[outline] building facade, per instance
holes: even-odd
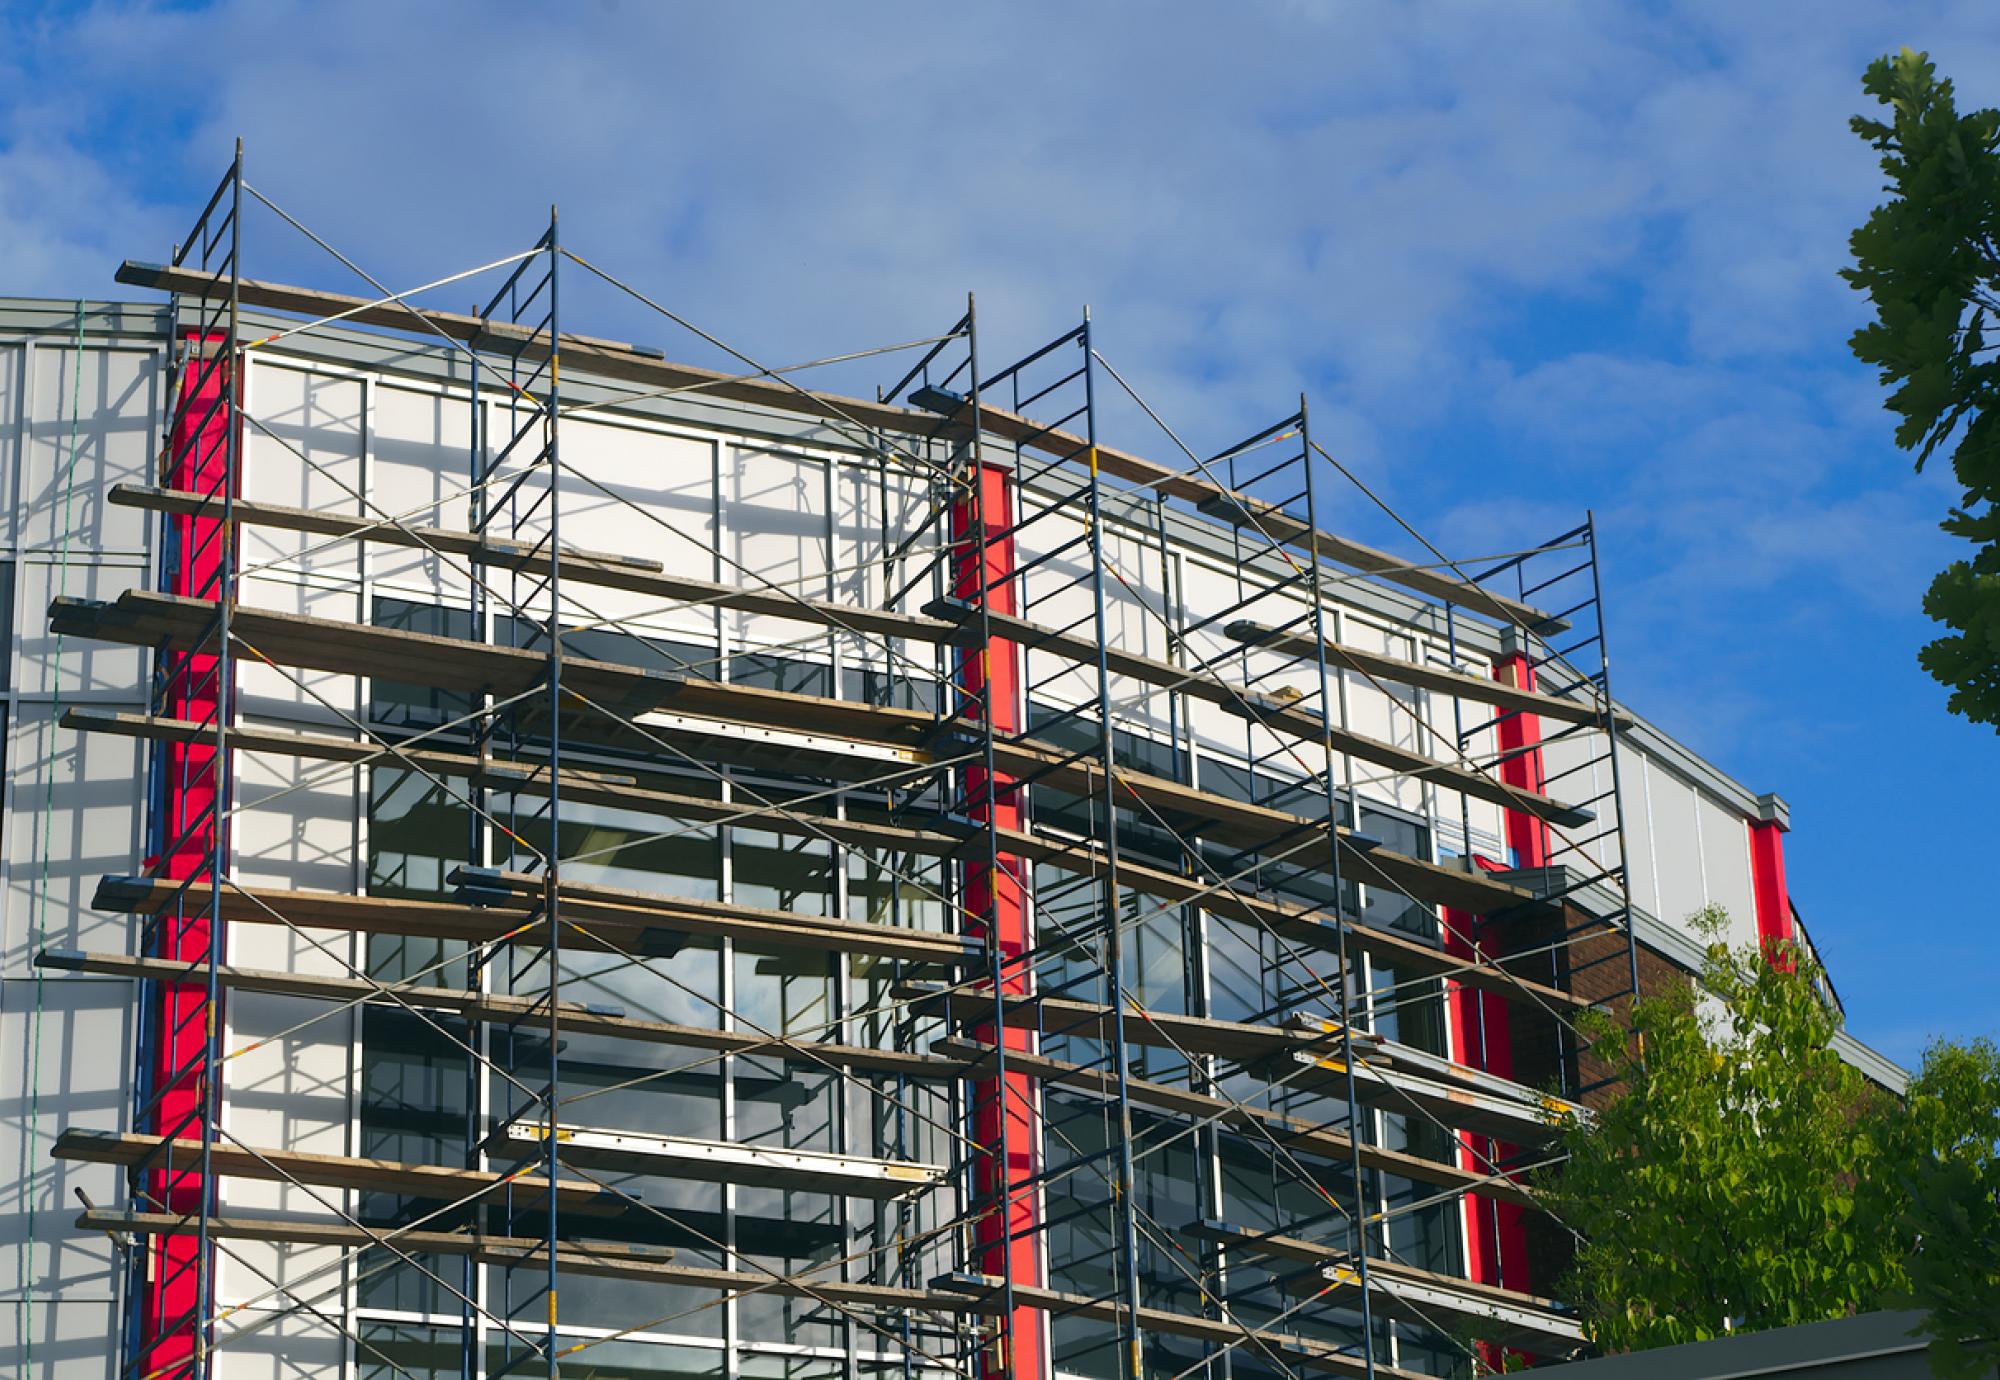
[[[1216,455],[1114,449],[1095,432],[1116,376],[1080,325],[1017,365],[981,363],[972,313],[909,357],[883,356],[884,403],[830,395],[753,365],[707,372],[557,329],[557,289],[588,270],[548,234],[472,316],[264,283],[238,269],[233,178],[178,264],[122,270],[146,302],[0,301],[0,483],[8,487],[4,1067],[8,1103],[10,1364],[19,1375],[1231,1376],[1465,1374],[1507,1349],[1548,1360],[1579,1348],[1529,1179],[1550,1157],[1549,1117],[1602,1099],[1571,1019],[1699,962],[1686,917],[1720,905],[1738,938],[1800,936],[1783,869],[1784,805],[1728,778],[1610,696],[1591,524],[1480,563],[1389,558],[1324,531],[1339,474],[1300,411]],[[1848,1057],[1891,1086],[1894,1067],[1849,1041]]]

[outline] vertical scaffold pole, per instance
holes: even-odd
[[[1104,959],[1116,1096],[1116,1177],[1114,1181],[1114,1226],[1120,1263],[1117,1282],[1123,1296],[1125,1343],[1120,1361],[1126,1380],[1139,1380],[1143,1376],[1136,1186],[1126,1033],[1122,910],[1119,885],[1115,749],[1108,661],[1102,485],[1097,440],[1094,355],[1089,308],[1085,308],[1082,336],[1089,485],[1086,511],[1096,643],[1099,798],[1105,833],[1100,924],[1104,925]]]
[[[161,586],[175,595],[214,604],[215,616],[204,638],[181,653],[163,652],[153,702],[169,716],[203,724],[203,734],[164,747],[149,833],[158,846],[150,866],[183,888],[173,905],[145,924],[140,946],[149,955],[187,965],[188,978],[155,984],[139,1077],[135,1122],[171,1140],[161,1160],[134,1169],[133,1192],[146,1210],[171,1212],[193,1221],[193,1232],[163,1236],[145,1249],[141,1335],[129,1368],[146,1375],[200,1380],[209,1373],[215,1293],[212,1221],[217,1201],[212,1152],[219,1119],[221,886],[228,859],[229,719],[231,708],[230,608],[234,598],[233,496],[237,480],[242,362],[238,341],[242,147],[239,139],[232,164],[175,257],[177,265],[191,256],[229,284],[219,308],[206,295],[193,329],[170,324],[182,346],[164,481],[204,496],[197,510],[166,523]],[[197,1145],[189,1163],[175,1161],[189,1141]]]
[[[1597,620],[1601,694],[1605,712],[1604,726],[1608,737],[1614,819],[1617,832],[1618,863],[1617,872],[1627,946],[1628,984],[1634,1003],[1641,993],[1630,879],[1630,864],[1626,849],[1624,798],[1620,773],[1619,718],[1612,690],[1607,622],[1603,601],[1598,541],[1593,510],[1587,510],[1585,526],[1588,543],[1592,599]]]
[[[548,705],[549,716],[548,841],[544,904],[548,930],[548,1076],[543,1113],[546,1155],[547,1340],[545,1354],[547,1380],[555,1380],[559,1373],[557,1248],[559,1237],[557,1186],[560,1180],[560,1138],[556,1121],[560,1108],[560,987],[561,931],[560,894],[563,647],[561,632],[561,472],[558,431],[561,345],[559,306],[560,249],[557,210],[552,205],[546,240],[548,261],[550,375],[545,402],[545,461],[549,476],[548,568],[549,634]]]
[[[982,1380],[1044,1380],[1047,1362],[1041,1311],[1014,1303],[1014,1287],[1041,1283],[1039,1188],[1040,1122],[1035,1079],[1007,1068],[1007,1050],[1033,1051],[1035,1033],[1006,1021],[1006,1003],[1033,990],[1027,961],[1034,941],[1020,856],[1001,851],[997,830],[1020,831],[1024,813],[1016,781],[995,767],[994,739],[1022,731],[1021,648],[1012,640],[994,637],[990,614],[1018,615],[1011,472],[984,457],[975,304],[969,297],[967,319],[970,383],[963,485],[953,497],[949,516],[952,596],[975,607],[980,639],[960,661],[959,688],[970,713],[978,715],[982,761],[964,773],[968,817],[985,831],[981,855],[966,865],[963,886],[964,911],[986,938],[994,1009],[992,1028],[974,1033],[995,1050],[994,1075],[975,1082],[971,1095],[975,1155],[974,1190],[980,1205],[973,1232],[981,1273],[1000,1278],[1003,1311],[979,1367]]]
[[[1310,551],[1304,558],[1320,708],[1324,768],[1321,779],[1325,787],[1328,873],[1337,918],[1340,1034],[1350,1149],[1349,1165],[1354,1185],[1354,1206],[1350,1237],[1359,1284],[1363,1362],[1368,1380],[1375,1376],[1375,1344],[1367,1226],[1369,1217],[1365,1175],[1360,1155],[1363,1131],[1354,1064],[1353,1025],[1357,998],[1366,986],[1365,971],[1358,979],[1352,968],[1353,956],[1347,943],[1348,925],[1340,873],[1340,792],[1335,776],[1331,717],[1336,699],[1327,656],[1330,635],[1326,623],[1326,604],[1321,585],[1321,563]],[[1315,467],[1307,401],[1301,394],[1298,415],[1308,529],[1322,531],[1316,505]],[[1355,828],[1359,826],[1359,797],[1350,800]]]

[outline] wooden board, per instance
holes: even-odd
[[[1482,1079],[1371,1033],[1356,1033],[1356,1097],[1366,1104],[1406,1114],[1427,1114],[1441,1124],[1523,1144],[1544,1144],[1554,1136],[1550,1117],[1558,1105],[1529,1088],[1485,1075]],[[1318,1030],[1257,1025],[1182,1014],[1142,1011],[1135,1006],[1125,1016],[1124,1033],[1127,1044],[1164,1049],[1191,1056],[1213,1056],[1247,1069],[1262,1068],[1290,1088],[1344,1099],[1347,1085],[1337,1025],[1325,1020]],[[1108,1043],[1111,1037],[1109,1006],[1070,998],[1018,996],[1006,1000],[1005,1023],[1011,1027]],[[991,1025],[995,1004],[988,993],[901,983],[893,994],[912,999],[914,1011],[945,1011],[959,1025]]]
[[[565,1002],[559,1005],[559,1026],[565,1034],[594,1035],[780,1061],[816,1068],[836,1065],[936,1082],[958,1078],[963,1063],[930,1055],[641,1019],[609,1012],[597,1005]],[[223,988],[333,1002],[444,1011],[478,1021],[504,1024],[547,1019],[545,1001],[437,987],[394,985],[394,998],[382,993],[379,986],[361,979],[311,975],[224,965],[218,969],[217,978]],[[201,982],[206,980],[206,966],[113,954],[46,951],[37,958],[38,967],[157,982]]]
[[[455,1167],[264,1148],[249,1149],[230,1143],[217,1143],[209,1150],[214,1171],[221,1176],[397,1194],[454,1203],[480,1196],[495,1196],[510,1185],[517,1198],[525,1194],[531,1204],[547,1197],[548,1179],[532,1174],[513,1175]],[[165,1167],[166,1136],[69,1129],[59,1134],[51,1155],[60,1160],[133,1166]],[[608,1189],[580,1180],[570,1179],[557,1182],[556,1199],[559,1212],[623,1213],[630,1205]],[[178,1171],[200,1164],[201,1142],[184,1138],[171,1141]]]
[[[1368,1262],[1371,1305],[1377,1315],[1436,1327],[1440,1313],[1465,1321],[1480,1340],[1553,1357],[1567,1356],[1583,1345],[1581,1330],[1575,1319],[1547,1299],[1483,1285],[1371,1256]],[[1184,1228],[1187,1234],[1267,1257],[1311,1263],[1323,1269],[1293,1275],[1280,1285],[1297,1294],[1314,1294],[1326,1301],[1350,1305],[1360,1292],[1360,1275],[1345,1252],[1296,1238],[1231,1228],[1215,1222],[1200,1222]]]
[[[559,567],[563,581],[629,592],[673,602],[734,610],[796,620],[881,637],[902,637],[932,643],[950,642],[963,635],[959,626],[941,619],[872,609],[762,589],[695,579],[665,572],[655,560],[594,552],[565,551],[558,562],[540,545],[492,539],[481,534],[421,526],[409,527],[384,521],[237,498],[231,506],[235,522],[402,547],[425,548],[466,557],[469,561],[542,576]],[[110,502],[162,513],[202,514],[220,520],[220,503],[197,492],[120,483],[111,487]]]
[[[1298,1238],[1241,1228],[1214,1221],[1202,1221],[1185,1226],[1186,1233],[1223,1244],[1245,1248],[1255,1253],[1313,1264],[1336,1264],[1350,1258],[1345,1250]],[[1567,1316],[1564,1309],[1551,1298],[1520,1292],[1423,1269],[1409,1264],[1370,1256],[1370,1273],[1380,1272],[1385,1278],[1406,1280],[1459,1290],[1470,1296],[1515,1306],[1540,1309],[1560,1318]]]
[[[1274,540],[1500,621],[1555,629],[1564,626],[1540,609],[1347,539],[1313,530],[1263,504],[1196,475],[1187,475],[1122,450],[1100,445],[1096,456],[1103,471],[1128,483],[1211,510],[1222,504],[1225,517],[1256,511],[1261,526]],[[566,334],[560,340],[565,367],[652,389],[676,389],[902,436],[930,436],[939,430],[943,418],[918,410],[806,390],[766,379],[747,379],[668,361],[627,344]],[[446,337],[482,347],[510,347],[530,359],[548,353],[529,330],[462,314],[417,309],[407,305],[254,280],[235,282],[242,304],[317,318],[343,314],[348,321]],[[983,429],[1052,457],[1082,459],[1089,448],[1083,437],[983,404],[977,421]],[[232,284],[226,277],[203,271],[126,261],[116,272],[119,283],[196,296],[226,293]]]
[[[759,950],[796,948],[835,953],[859,953],[914,962],[953,965],[979,960],[978,944],[955,936],[911,929],[828,920],[785,912],[660,896],[652,907],[641,909],[580,902],[564,908],[563,946],[652,956],[679,948],[672,936],[730,937]],[[543,942],[548,925],[524,907],[479,907],[450,903],[226,885],[221,892],[221,915],[228,922],[282,925],[446,939],[482,944],[507,939],[527,946]],[[150,916],[174,904],[182,884],[159,879],[108,876],[100,881],[92,905],[107,912]],[[206,882],[186,887],[186,907],[194,912],[206,908],[211,890]]]
[[[231,613],[231,632],[240,645],[236,655],[291,666],[362,676],[378,668],[398,679],[445,689],[504,697],[538,691],[547,680],[549,657],[541,652],[276,612],[239,604]],[[217,605],[205,600],[133,590],[110,604],[60,597],[49,606],[51,631],[137,645],[168,643],[181,650],[213,649]],[[567,689],[622,713],[638,713],[665,704],[680,688],[681,678],[670,673],[565,655],[563,669]]]
[[[1124,1085],[1134,1103],[1172,1114],[1209,1119],[1252,1133],[1253,1142],[1264,1132],[1289,1150],[1346,1161],[1357,1148],[1345,1133],[1287,1115],[1191,1091],[1187,1088],[1128,1077]],[[1468,1191],[1498,1200],[1536,1208],[1539,1202],[1523,1187],[1395,1150],[1364,1144],[1358,1147],[1361,1165],[1454,1191]],[[1075,1087],[1104,1098],[1116,1096],[1116,1080],[1110,1072],[1080,1066],[1040,1055],[1008,1049],[1006,1067],[1056,1086]],[[994,1053],[990,1044],[954,1038],[933,1042],[933,1052],[991,1067]]]
[[[1416,663],[1328,640],[1321,642],[1330,665],[1371,676],[1480,702],[1508,711],[1535,714],[1543,718],[1584,725],[1601,724],[1605,717],[1601,706],[1519,689],[1488,678],[1444,668]],[[1294,630],[1281,630],[1248,619],[1226,624],[1225,635],[1238,641],[1310,660],[1315,658],[1315,639]],[[1617,720],[1621,731],[1631,725],[1629,717],[1620,715]]]
[[[913,1309],[950,1314],[998,1312],[962,1294],[853,1283],[807,1275],[782,1276],[679,1265],[664,1257],[664,1248],[607,1243],[560,1242],[555,1263],[566,1273],[709,1290],[724,1294],[759,1293],[828,1300],[847,1307],[893,1311]],[[368,1249],[391,1228],[374,1233],[338,1222],[290,1217],[244,1219],[223,1217],[209,1219],[211,1234],[219,1238],[318,1245],[357,1250]],[[432,1231],[394,1231],[393,1242],[404,1250],[470,1256],[484,1263],[506,1266],[547,1259],[545,1241]],[[199,1219],[168,1214],[124,1213],[94,1209],[77,1217],[79,1229],[147,1235],[192,1234],[199,1230]],[[578,1365],[588,1364],[588,1351],[580,1354]]]
[[[1361,1380],[1426,1380],[1418,1373],[1377,1360],[1371,1364],[1328,1343],[1250,1327],[1245,1323],[1196,1316],[1144,1305],[1137,1310],[1137,1325],[1140,1332],[1188,1338],[1212,1347],[1233,1346],[1245,1356],[1288,1372],[1295,1366]],[[1016,1282],[1008,1292],[1015,1305],[1046,1311],[1055,1316],[1075,1317],[1115,1326],[1123,1321],[1127,1312],[1121,1303]],[[952,1281],[963,1280],[969,1295],[998,1298],[1001,1284],[997,1276],[951,1276]]]

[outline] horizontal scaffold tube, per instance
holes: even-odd
[[[1355,541],[1318,531],[1279,510],[1198,475],[1179,471],[1109,446],[1091,446],[1084,437],[981,403],[976,421],[981,429],[1056,458],[1081,461],[1090,452],[1102,471],[1125,482],[1185,501],[1238,524],[1257,526],[1274,540],[1502,622],[1554,633],[1567,625],[1542,610],[1450,574],[1416,565]],[[913,437],[926,437],[938,430],[939,416],[890,404],[808,391],[783,382],[739,377],[668,361],[624,343],[564,334],[560,342],[565,369],[653,389],[665,388]],[[255,280],[236,279],[206,271],[126,261],[116,272],[119,283],[199,297],[236,295],[243,305],[319,318],[338,316],[355,324],[437,334],[478,346],[512,347],[520,357],[537,358],[549,348],[527,329],[464,314],[416,309],[408,305]],[[969,405],[959,422],[972,424]]]
[[[603,1036],[824,1067],[834,1065],[931,1081],[953,1081],[963,1072],[963,1061],[916,1053],[635,1018],[596,1003],[563,1002],[557,1007],[560,1029],[567,1034]],[[380,984],[361,979],[222,965],[215,972],[222,988],[323,1001],[442,1011],[482,1022],[512,1024],[530,1016],[546,1019],[549,1004],[541,998],[510,997],[451,988]],[[208,966],[114,954],[48,950],[37,956],[37,967],[156,982],[206,982]]]

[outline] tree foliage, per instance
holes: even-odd
[[[1586,1032],[1626,1090],[1594,1118],[1571,1117],[1561,1128],[1569,1163],[1542,1187],[1551,1208],[1581,1237],[1567,1291],[1596,1346],[1613,1351],[1642,1349],[1913,1304],[1928,1311],[1933,1369],[1953,1379],[1989,1376],[2000,1354],[2000,1055],[1990,1042],[1933,1045],[1901,1101],[1875,1088],[1831,1048],[1840,1018],[1819,996],[1820,973],[1810,956],[1793,944],[1730,948],[1721,939],[1727,916],[1712,908],[1694,919],[1709,941],[1700,980],[1637,1001],[1628,1027],[1599,1012]]]
[[[1888,1162],[1906,1193],[1898,1221],[1909,1247],[1907,1301],[1925,1310],[1933,1372],[1945,1380],[1982,1380],[2000,1370],[2000,1048],[1982,1039],[1967,1045],[1933,1044],[1908,1092],[1905,1114],[1887,1123]]]
[[[1636,1002],[1629,1030],[1603,1018],[1589,1034],[1627,1091],[1594,1118],[1564,1127],[1568,1165],[1545,1189],[1561,1219],[1581,1236],[1569,1291],[1595,1344],[1607,1350],[1642,1349],[1845,1315],[1857,1298],[1876,1298],[1904,1282],[1899,1245],[1868,1200],[1882,1146],[1869,1128],[1883,1097],[1829,1047],[1837,1019],[1815,992],[1810,958],[1793,947],[1733,949],[1719,940],[1725,917],[1713,909],[1695,918],[1710,939],[1701,987],[1679,986]]]
[[[1922,649],[1919,663],[1951,691],[1951,711],[2000,728],[2000,470],[2000,364],[1988,339],[2000,301],[2000,112],[1990,108],[1959,115],[1951,81],[1939,79],[1927,55],[1906,50],[1869,65],[1863,90],[1890,111],[1887,120],[1854,117],[1851,128],[1880,152],[1890,196],[1851,237],[1854,266],[1842,275],[1874,303],[1875,320],[1852,336],[1852,351],[1893,389],[1886,406],[1901,419],[1894,434],[1899,447],[1914,453],[1919,471],[1935,451],[1956,438],[1950,461],[1964,497],[1941,524],[1946,532],[1974,543],[1973,555],[1948,565],[1930,585],[1924,612],[1951,631]]]

